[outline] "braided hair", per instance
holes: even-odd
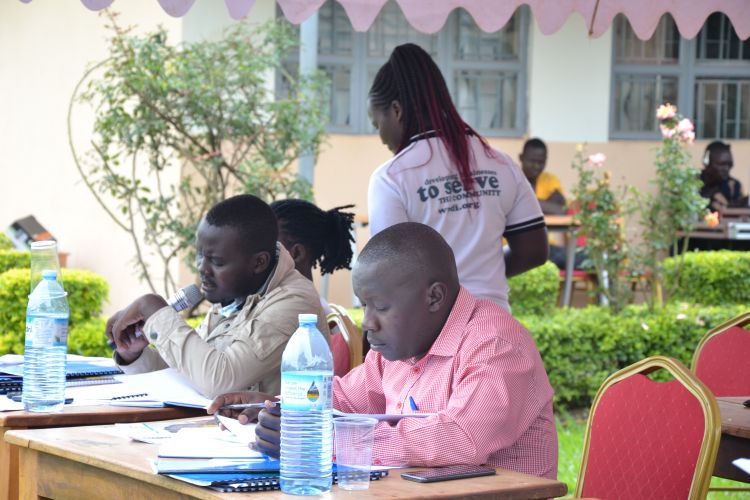
[[[349,269],[353,253],[351,244],[354,240],[351,234],[354,214],[341,211],[355,206],[349,205],[337,207],[324,211],[312,203],[297,199],[286,199],[272,202],[270,206],[277,218],[280,230],[286,233],[291,240],[305,246],[311,254],[313,266],[319,265],[322,274],[331,273],[338,269]]]
[[[456,165],[460,178],[466,190],[470,190],[474,182],[471,173],[471,160],[467,134],[479,137],[488,156],[494,156],[488,143],[471,127],[463,121],[453,103],[442,73],[429,54],[424,49],[414,44],[408,43],[395,47],[388,61],[378,70],[369,93],[370,105],[378,109],[386,109],[394,101],[398,101],[402,108],[402,122],[404,133],[397,151],[403,150],[414,136],[428,131],[433,130],[446,147],[451,162]]]

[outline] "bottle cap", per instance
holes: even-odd
[[[57,271],[55,270],[46,270],[42,271],[42,278],[46,280],[56,280],[57,276]]]
[[[299,324],[308,323],[317,323],[318,318],[316,314],[299,314],[298,317]]]

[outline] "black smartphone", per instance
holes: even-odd
[[[441,467],[410,472],[401,473],[402,478],[408,480],[425,483],[484,476],[497,474],[495,468],[490,466],[466,465],[458,465],[454,466]]]

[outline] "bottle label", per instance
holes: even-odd
[[[281,386],[282,398],[282,408],[297,411],[320,410],[326,410],[331,408],[332,394],[332,374],[329,372],[304,372],[290,373],[286,372],[282,374]]]
[[[26,323],[26,344],[34,347],[67,346],[68,322],[68,318],[56,318],[33,316],[27,316]]]

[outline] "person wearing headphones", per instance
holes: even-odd
[[[703,185],[700,191],[700,195],[708,199],[708,208],[713,211],[720,211],[728,207],[748,207],[748,197],[742,194],[742,187],[740,181],[730,175],[730,171],[733,166],[733,159],[730,144],[718,140],[710,143],[706,148],[703,160],[704,167],[700,175]]]

